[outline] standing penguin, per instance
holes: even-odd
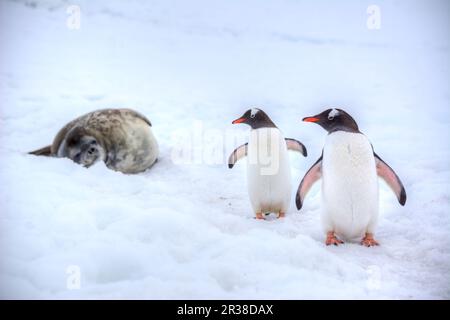
[[[228,165],[230,170],[238,160],[247,155],[247,169],[248,191],[252,206],[257,219],[264,219],[264,214],[273,212],[278,214],[278,218],[284,217],[289,205],[291,194],[291,176],[289,160],[287,149],[298,151],[306,157],[307,151],[304,145],[298,141],[293,139],[285,139],[280,131],[264,111],[254,108],[245,112],[243,116],[233,121],[233,124],[245,123],[251,127],[249,142],[235,149],[229,158]]]
[[[403,206],[406,201],[406,194],[404,186],[395,172],[375,153],[371,144],[365,135],[360,132],[357,124],[353,118],[342,109],[329,109],[315,116],[303,118],[303,121],[316,123],[323,127],[328,133],[321,156],[305,175],[299,186],[296,197],[296,204],[298,211],[302,207],[305,196],[311,187],[318,179],[322,178],[322,195],[324,207],[322,211],[322,221],[327,234],[326,245],[332,244],[337,245],[343,243],[336,235],[345,239],[362,238],[361,244],[370,247],[378,244],[373,235],[377,220],[379,207],[377,175],[385,180],[397,196],[399,203]]]

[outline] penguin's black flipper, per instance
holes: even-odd
[[[300,142],[298,140],[289,138],[285,138],[288,150],[298,151],[299,152],[305,157],[307,156],[307,150],[305,146]]]
[[[239,160],[247,155],[248,147],[248,143],[246,143],[242,145],[235,149],[229,157],[228,162],[228,166],[230,169],[233,168],[234,164]]]
[[[322,176],[322,164],[323,152],[320,157],[307,172],[303,178],[298,188],[296,196],[296,206],[299,211],[302,208],[303,202],[306,195],[314,183],[319,180]]]
[[[406,202],[407,197],[406,195],[406,191],[400,179],[392,168],[386,163],[374,152],[375,159],[376,163],[376,168],[378,176],[382,178],[386,182],[396,195],[399,202],[403,207]]]

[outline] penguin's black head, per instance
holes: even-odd
[[[303,118],[303,121],[317,123],[330,133],[337,131],[360,132],[357,124],[355,121],[348,113],[341,109],[334,108],[332,109],[328,109],[317,115],[310,117]]]
[[[252,108],[252,109],[247,110],[241,117],[233,121],[232,124],[235,124],[244,123],[248,125],[253,129],[263,128],[268,127],[276,127],[276,126],[268,116],[265,112],[260,109],[256,108]]]

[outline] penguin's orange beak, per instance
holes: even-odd
[[[302,121],[309,122],[319,122],[320,120],[319,118],[313,117],[306,117],[302,119]]]
[[[231,123],[233,124],[237,124],[245,122],[247,120],[244,118],[239,118],[235,120]]]

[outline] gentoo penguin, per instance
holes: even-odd
[[[104,161],[108,168],[125,173],[136,173],[144,171],[153,165],[157,159],[158,153],[158,144],[152,132],[150,121],[144,116],[134,110],[126,109],[104,109],[88,113],[71,121],[60,130],[54,139],[52,145],[30,152],[30,154],[69,158],[79,164],[89,167],[99,161]]]
[[[322,197],[323,201],[322,220],[327,235],[326,245],[344,243],[338,238],[347,239],[362,238],[361,244],[368,247],[379,244],[374,238],[374,232],[377,220],[379,207],[378,192],[378,180],[377,175],[386,181],[396,195],[400,204],[404,205],[406,201],[406,194],[404,186],[395,172],[375,153],[371,144],[365,135],[360,132],[357,123],[348,113],[341,109],[329,109],[312,117],[305,117],[303,121],[316,123],[323,127],[328,133],[321,156],[314,164],[305,175],[299,186],[296,197],[296,206],[300,210],[307,192],[318,179],[322,178]]]
[[[307,151],[304,145],[298,141],[293,139],[285,139],[280,131],[264,111],[254,108],[245,112],[243,116],[233,121],[232,124],[245,123],[251,127],[249,142],[235,149],[229,158],[228,165],[230,170],[238,160],[247,155],[247,169],[248,191],[252,206],[257,219],[264,219],[264,214],[273,212],[278,214],[278,218],[284,217],[289,205],[291,197],[291,174],[288,154],[287,149],[298,151],[306,157]]]

